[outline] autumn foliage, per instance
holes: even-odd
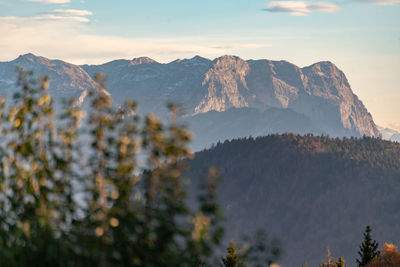
[[[368,267],[396,267],[400,266],[400,255],[398,249],[395,245],[391,244],[385,243],[379,257],[375,257],[370,263],[365,266]]]

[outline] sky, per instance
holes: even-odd
[[[128,59],[143,56],[147,56],[164,63],[180,58],[189,58],[198,55],[212,59],[226,54],[239,56],[244,59],[259,59],[286,60],[301,67],[320,61],[331,61],[345,73],[354,91],[363,102],[378,125],[400,130],[400,0],[355,0],[283,1],[253,0],[36,0],[0,0],[0,61],[10,61],[22,54],[31,53],[76,64],[98,64],[121,58]]]

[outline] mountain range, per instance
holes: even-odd
[[[400,132],[396,130],[390,128],[378,126],[379,131],[381,132],[382,136],[383,139],[392,141],[396,142],[400,142]]]
[[[131,60],[116,60],[100,65],[88,65],[78,66],[59,60],[52,60],[31,54],[25,54],[12,61],[0,63],[0,93],[10,95],[16,85],[17,76],[15,71],[17,66],[34,71],[36,75],[48,75],[51,80],[50,92],[56,100],[73,96],[83,99],[88,89],[97,87],[93,77],[97,73],[105,73],[106,89],[112,96],[114,103],[120,104],[129,98],[138,102],[142,113],[152,112],[163,118],[167,117],[166,103],[173,102],[180,104],[186,113],[184,120],[194,132],[195,140],[193,147],[197,150],[208,147],[213,143],[229,138],[289,132],[323,134],[334,136],[372,136],[377,137],[381,135],[371,116],[359,98],[353,93],[345,74],[330,62],[319,62],[307,67],[301,68],[286,61],[256,60],[244,60],[235,56],[223,56],[212,60],[197,56],[190,59],[178,60],[165,64],[159,63],[147,57],[136,58]]]

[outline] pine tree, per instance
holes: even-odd
[[[238,252],[237,250],[237,246],[236,242],[232,241],[229,243],[229,247],[227,249],[226,257],[222,259],[222,267],[244,267],[248,266],[242,261],[241,256]]]
[[[364,235],[364,240],[361,245],[360,247],[360,251],[358,253],[361,259],[357,259],[357,265],[360,267],[366,266],[369,262],[377,256],[379,256],[378,245],[378,243],[374,240],[372,240],[371,233],[371,227],[367,224],[366,229]]]

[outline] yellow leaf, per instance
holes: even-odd
[[[109,222],[112,228],[113,227],[118,227],[119,225],[119,220],[118,219],[113,217],[113,218],[110,219]]]

